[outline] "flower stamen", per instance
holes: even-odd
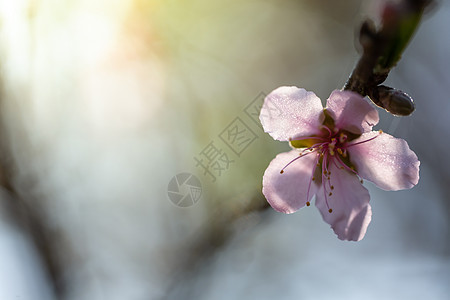
[[[329,134],[328,138],[332,136],[332,132],[331,131],[327,126],[323,125],[318,128],[322,129],[326,129],[327,130]]]
[[[326,205],[329,210],[330,214],[332,210],[329,205],[327,195],[326,185],[325,178],[329,180],[329,177],[326,178],[325,176],[326,176],[328,172],[327,167],[326,167],[328,162],[327,161],[328,156],[326,152],[323,157],[322,164],[322,184],[324,197]]]
[[[309,182],[307,193],[307,200],[306,205],[308,206],[310,205],[309,198],[310,190],[312,182],[313,181],[315,180],[314,174],[315,174],[317,166],[319,166],[319,159],[320,155],[318,155],[316,156],[315,167],[313,169],[311,176],[311,180]]]
[[[346,148],[367,142],[373,140],[381,135],[383,132],[384,131],[380,130],[378,131],[378,135],[375,136],[366,140],[351,144],[348,144],[347,143]]]
[[[288,163],[280,170],[280,174],[283,174],[285,169],[294,162],[300,158],[301,158],[307,155],[312,153],[313,152],[308,152],[306,153],[300,153],[300,155],[295,158]]]
[[[337,167],[341,169],[346,169],[346,170],[354,173],[359,176],[358,172],[354,170],[354,168],[353,167],[349,167],[337,156],[336,155],[337,160],[341,166],[340,168],[339,166],[335,164],[336,166]]]
[[[342,132],[341,132],[339,137],[339,141],[341,144],[345,142],[347,139],[347,135]]]
[[[294,138],[289,138],[289,141],[298,141],[310,139],[313,139],[326,140],[325,138],[316,136],[310,136],[306,137],[300,137],[293,139]]]

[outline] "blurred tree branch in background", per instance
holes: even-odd
[[[186,254],[173,262],[173,266],[170,272],[171,281],[168,286],[166,295],[163,299],[169,300],[174,299],[195,299],[199,297],[202,291],[190,288],[199,285],[195,284],[191,284],[179,285],[184,280],[196,280],[198,276],[192,276],[193,273],[200,273],[204,272],[208,273],[209,268],[214,257],[229,241],[233,236],[237,230],[242,231],[258,225],[262,220],[261,212],[262,213],[271,207],[260,192],[252,196],[248,204],[239,206],[232,211],[222,211],[216,210],[212,216],[190,240],[191,242],[186,248]]]
[[[46,212],[46,207],[42,204],[42,200],[32,194],[32,190],[34,179],[30,177],[27,184],[29,186],[29,190],[17,189],[15,183],[15,162],[11,150],[7,130],[5,130],[4,117],[0,122],[0,184],[6,193],[1,198],[3,202],[2,207],[7,211],[8,221],[31,241],[40,260],[43,267],[43,273],[47,274],[52,291],[57,299],[64,299],[67,286],[64,277],[64,272],[69,264],[72,253],[67,238],[59,228],[52,227],[49,222],[50,219]],[[0,98],[0,106],[4,105]]]

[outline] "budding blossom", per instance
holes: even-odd
[[[292,213],[304,206],[310,206],[311,199],[316,196],[315,204],[325,221],[330,224],[339,239],[357,241],[363,239],[372,214],[369,203],[370,197],[368,191],[362,184],[362,179],[367,179],[382,189],[391,191],[411,188],[418,183],[420,162],[405,140],[394,137],[381,131],[372,131],[372,127],[379,122],[378,112],[360,95],[349,91],[334,91],[330,96],[324,109],[319,98],[314,93],[295,87],[280,87],[269,94],[266,98],[260,114],[260,119],[265,131],[275,139],[281,141],[289,141],[293,150],[277,155],[268,166],[263,177],[263,193],[271,206],[279,212]]]

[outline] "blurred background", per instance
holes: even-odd
[[[272,140],[263,130],[256,119],[265,94],[282,85],[295,85],[315,92],[324,102],[332,90],[342,88],[359,57],[355,33],[365,17],[377,18],[380,1],[254,0],[239,1],[175,0],[0,0],[0,163],[0,299],[329,299],[448,299],[450,292],[450,240],[449,205],[450,161],[446,157],[449,145],[450,85],[450,3],[444,0],[431,8],[396,68],[391,73],[386,84],[407,92],[416,102],[416,112],[408,117],[397,118],[380,109],[380,129],[407,140],[421,161],[421,180],[411,191],[383,192],[369,182],[363,183],[370,190],[373,218],[364,239],[357,243],[340,241],[313,206],[288,216],[269,209],[261,192],[263,171],[278,152],[289,150],[289,145]],[[199,180],[181,185],[187,177]],[[181,200],[179,195],[194,195]]]

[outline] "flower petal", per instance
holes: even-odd
[[[334,116],[335,126],[340,129],[344,129],[356,134],[361,134],[365,132],[371,131],[373,126],[379,122],[379,116],[377,110],[368,103],[363,97],[356,93],[348,91],[344,91],[334,90],[327,100],[327,111],[332,113]]]
[[[326,196],[324,194],[324,188],[322,184],[316,196],[316,205],[322,215],[324,221],[330,224],[339,239],[357,241],[361,240],[364,236],[371,219],[372,212],[369,203],[370,197],[368,191],[360,182],[359,178],[354,174],[346,170],[342,170],[336,167],[334,163],[330,163],[329,170],[331,172],[330,179],[330,184],[334,187],[329,197],[330,187],[326,182]],[[329,205],[328,208],[325,198],[326,197]],[[330,214],[329,208],[333,208]]]
[[[295,87],[280,87],[270,93],[265,99],[260,115],[260,120],[265,132],[269,133],[275,140],[286,141],[295,136],[308,136],[313,134],[317,134],[320,132],[319,128],[323,114],[323,107],[319,98],[312,92],[307,92],[306,90]]]
[[[291,150],[293,151],[279,154],[272,160],[265,172],[263,178],[263,189],[262,191],[270,205],[277,211],[285,213],[293,213],[305,205],[308,200],[309,202],[317,190],[317,186],[311,180],[312,173],[315,168],[317,161],[316,153],[310,153],[303,157],[299,158],[299,150]],[[298,157],[298,159],[286,168],[282,174],[279,172],[290,162]],[[309,194],[309,199],[307,199],[308,189],[310,189]]]
[[[379,187],[385,190],[398,190],[411,188],[418,183],[419,177],[419,167],[420,163],[415,153],[409,147],[406,141],[402,139],[396,138],[386,133],[379,134],[378,132],[370,132],[364,134],[360,137],[351,143],[357,143],[376,137],[372,140],[348,147],[351,163],[356,167],[358,174],[363,178],[373,182]]]

